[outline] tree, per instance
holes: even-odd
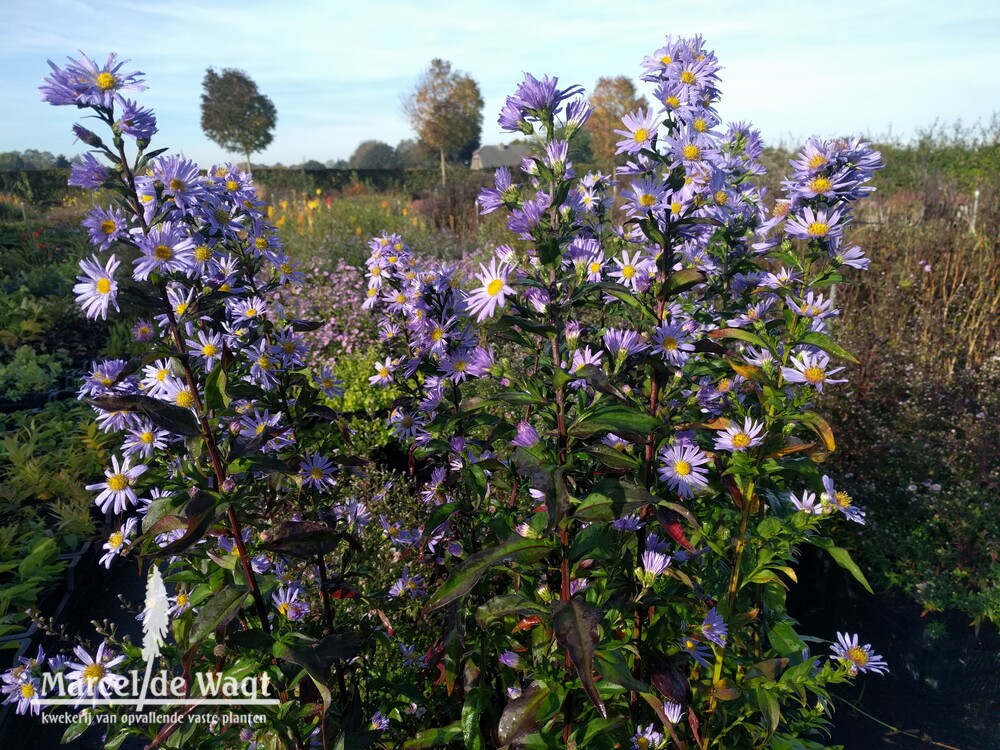
[[[483,100],[477,83],[468,75],[451,69],[451,63],[440,59],[434,59],[404,103],[404,111],[421,141],[434,148],[439,153],[442,183],[446,181],[445,163],[448,156],[452,158],[463,153],[471,153],[479,144],[481,133]]]
[[[250,168],[250,154],[261,151],[267,147],[273,139],[272,132],[276,123],[276,109],[271,99],[260,93],[255,82],[243,71],[227,68],[219,75],[209,67],[203,81],[204,92],[201,98],[201,126],[206,135],[213,141],[226,149],[236,150],[245,155],[248,169]]]
[[[348,166],[352,169],[397,169],[399,165],[395,149],[388,144],[377,140],[369,140],[361,143],[349,159]]]
[[[591,135],[590,148],[596,161],[610,172],[616,163],[616,143],[622,138],[614,133],[614,129],[623,129],[622,118],[640,107],[649,108],[645,97],[637,97],[634,83],[625,76],[599,78],[588,101],[595,109],[583,128]]]

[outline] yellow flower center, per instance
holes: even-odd
[[[290,274],[293,270],[292,265],[286,262],[280,264],[279,269],[283,274]]]
[[[697,118],[693,124],[694,129],[698,132],[706,132],[708,129],[708,125],[706,121],[701,118]]]
[[[169,371],[166,369],[159,369],[156,374],[155,379],[160,382],[163,382],[169,374]]]
[[[744,448],[750,445],[751,439],[748,435],[743,432],[737,432],[732,438],[732,444],[737,447]]]
[[[827,161],[826,157],[820,154],[816,154],[810,158],[808,164],[811,169],[816,169],[824,165]]]
[[[641,736],[636,739],[636,745],[638,750],[648,750],[650,742],[645,736]]]
[[[835,500],[838,505],[842,508],[847,508],[852,505],[853,499],[843,490],[835,492]]]
[[[211,343],[208,343],[202,346],[202,352],[203,356],[207,357],[211,357],[215,356],[218,352],[217,346]]]
[[[121,547],[124,541],[124,535],[120,531],[116,531],[111,534],[108,541],[112,549],[117,549]]]
[[[467,368],[467,363],[463,360],[457,360],[453,365],[454,370],[457,372],[465,372]]]
[[[262,251],[267,249],[269,244],[267,237],[257,237],[254,242],[256,248]]]
[[[244,312],[245,317],[252,318],[258,314],[258,310],[253,307],[247,307]]]
[[[691,70],[686,70],[681,73],[680,79],[681,83],[688,85],[694,84],[696,81],[696,77]]]
[[[324,478],[324,473],[322,469],[318,467],[313,467],[310,472],[310,478],[316,481],[318,481]]]
[[[33,685],[29,682],[25,682],[20,686],[20,690],[21,696],[25,699],[30,700],[34,698],[36,694],[36,691]]]
[[[649,138],[649,131],[645,128],[640,128],[634,132],[633,137],[636,143],[641,143],[647,141]]]
[[[103,277],[97,280],[96,287],[97,291],[101,294],[107,294],[111,292],[112,285],[110,280]]]
[[[673,95],[669,95],[664,99],[664,103],[667,107],[671,109],[675,109],[680,106],[680,102],[679,97]]]
[[[807,382],[811,384],[816,385],[823,383],[825,379],[825,373],[821,368],[814,366],[806,369],[803,374]]]
[[[822,237],[827,235],[829,231],[829,227],[827,223],[818,221],[813,221],[807,228],[807,232],[810,236],[817,237]]]
[[[190,408],[194,406],[195,402],[194,396],[188,389],[184,389],[177,392],[174,399],[176,404],[184,408]]]
[[[106,220],[100,223],[100,231],[106,235],[111,235],[116,230],[116,225],[114,221],[110,220]]]
[[[681,460],[674,463],[674,470],[677,475],[684,476],[691,474],[692,470],[690,463],[686,461]]]
[[[678,343],[675,337],[668,336],[664,338],[662,345],[663,350],[668,351],[675,351],[678,347]]]
[[[679,214],[682,209],[682,204],[674,200],[671,204],[671,210],[672,214]]]
[[[808,183],[808,187],[814,192],[819,194],[828,192],[832,187],[832,182],[827,177],[819,176],[814,178]]]
[[[290,608],[290,604],[286,602],[282,602],[284,603],[279,604],[277,608],[279,613],[284,616],[287,617],[289,613]]]
[[[622,267],[622,277],[626,279],[632,279],[636,274],[636,270],[634,266],[629,264]]]
[[[718,205],[726,205],[728,201],[728,195],[724,190],[720,190],[715,193],[713,197],[715,201]]]
[[[114,474],[107,478],[107,485],[109,489],[115,492],[120,492],[126,489],[128,485],[128,478],[122,474]]]
[[[187,302],[178,302],[174,309],[177,316],[181,316],[185,313],[189,306]]]
[[[269,370],[271,367],[271,362],[270,358],[266,355],[262,355],[258,358],[257,363],[258,367],[263,370]]]
[[[154,434],[150,431],[145,431],[140,434],[140,441],[145,444],[152,444],[154,441]]]
[[[182,592],[177,594],[176,603],[178,607],[183,607],[187,605],[189,601],[189,597],[187,593]]]
[[[239,186],[238,182],[234,180],[230,179],[225,182],[225,187],[227,190],[232,192],[237,190]]]
[[[669,55],[664,55],[660,57],[660,62],[665,66],[669,66],[672,62],[672,57]]]
[[[172,178],[169,183],[169,189],[173,192],[183,192],[186,188],[186,184],[181,180],[177,178]]]
[[[441,340],[444,336],[444,332],[440,327],[436,327],[432,332],[430,337],[432,341],[437,342]]]
[[[639,204],[645,207],[651,207],[655,202],[655,198],[653,194],[645,193],[640,196],[639,200]]]
[[[196,247],[194,253],[195,259],[199,262],[204,263],[211,259],[211,250],[208,246],[201,244]]]
[[[487,294],[491,297],[495,297],[500,293],[504,286],[504,282],[500,279],[494,279],[488,283],[486,290]]]
[[[868,665],[869,658],[867,654],[862,648],[856,646],[847,650],[847,656],[849,660],[859,667],[864,667]]]
[[[595,261],[589,264],[588,269],[591,274],[596,274],[600,272],[601,268],[601,264]]]
[[[388,368],[384,366],[379,368],[378,374],[381,379],[388,379],[390,375],[390,372]]]
[[[161,244],[155,247],[153,254],[157,259],[165,261],[171,259],[173,255],[173,251],[169,246]]]
[[[104,71],[97,76],[96,83],[99,88],[104,91],[116,88],[118,84],[116,77],[111,72]]]
[[[97,663],[87,664],[83,671],[83,677],[88,687],[92,688],[104,678],[106,671],[103,665]]]
[[[699,158],[701,151],[699,147],[694,144],[687,144],[683,149],[683,156],[685,160],[696,160]]]

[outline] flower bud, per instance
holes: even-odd
[[[101,138],[91,131],[78,124],[74,124],[72,128],[74,134],[79,140],[88,145],[97,148],[103,147],[103,142]]]

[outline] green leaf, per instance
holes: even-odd
[[[475,615],[477,625],[481,628],[485,628],[494,622],[507,616],[514,615],[524,616],[529,615],[548,615],[549,609],[528,599],[521,594],[508,594],[494,597],[478,608]]]
[[[791,420],[796,420],[808,426],[819,436],[828,452],[832,452],[836,449],[836,444],[832,429],[827,421],[822,417],[814,412],[806,412],[790,417]]]
[[[573,598],[568,602],[561,602],[554,605],[552,618],[556,641],[566,649],[581,681],[583,688],[593,702],[602,718],[607,718],[607,711],[594,680],[594,653],[599,640],[600,611],[577,598]]]
[[[806,645],[802,638],[797,634],[789,621],[783,620],[768,628],[767,632],[771,647],[784,656],[799,658]]]
[[[540,559],[552,549],[551,541],[540,539],[527,539],[515,535],[499,546],[479,551],[472,555],[457,568],[448,579],[430,598],[423,608],[425,614],[446,605],[470,592],[486,572],[494,566],[507,561],[516,560],[523,562],[534,562]]]
[[[860,568],[853,560],[849,552],[845,549],[837,546],[829,539],[822,537],[812,536],[805,539],[806,542],[827,551],[838,565],[851,573],[854,578],[870,593],[874,593],[869,583]]]
[[[640,440],[658,428],[663,426],[663,420],[622,404],[600,404],[583,414],[569,427],[568,432],[572,437],[587,438],[599,432],[609,431],[624,437]]]
[[[461,721],[463,739],[467,750],[485,750],[486,742],[480,724],[481,715],[489,703],[489,694],[483,687],[475,687],[467,695],[462,708]]]
[[[346,541],[357,551],[363,551],[360,542],[348,533],[335,531],[324,523],[312,521],[286,521],[262,533],[263,542],[262,546],[265,550],[307,559],[326,554],[339,547],[341,543]]]
[[[618,685],[629,690],[641,693],[650,693],[652,689],[649,684],[636,678],[630,671],[621,650],[606,652],[596,652],[596,666],[599,673],[605,681]]]
[[[201,432],[198,422],[189,410],[151,397],[138,395],[116,395],[112,396],[104,396],[87,399],[88,403],[102,410],[112,412],[117,411],[135,413],[144,415],[157,426],[174,434],[189,437],[200,436]]]
[[[597,443],[592,445],[587,446],[578,452],[592,456],[605,465],[611,468],[618,469],[635,469],[638,465],[638,460],[624,451],[620,451],[610,446],[601,443]]]
[[[859,364],[859,361],[850,353],[838,345],[827,335],[817,332],[808,332],[800,338],[800,343],[808,344],[819,348],[828,353],[848,361],[854,364]]]
[[[272,653],[274,657],[301,666],[306,671],[320,693],[323,701],[325,711],[329,709],[332,703],[332,695],[324,675],[322,664],[315,650],[311,648],[295,649],[283,642],[278,641],[273,644]]]
[[[199,541],[204,537],[214,520],[217,500],[216,496],[207,492],[198,491],[184,506],[183,519],[186,526],[186,531],[181,537],[162,548],[158,548],[146,555],[149,557],[160,557],[173,556],[189,548]],[[150,529],[150,533],[154,531],[158,533],[158,527],[170,522],[170,516],[164,516]]]
[[[411,739],[404,742],[402,747],[406,750],[419,750],[423,748],[437,747],[459,741],[463,739],[463,730],[460,720],[444,727],[423,730],[419,732]]]
[[[756,334],[736,328],[723,328],[713,330],[708,333],[711,338],[730,338],[740,340],[755,345],[753,346],[761,347],[765,350],[769,350],[767,343]]]
[[[613,396],[623,402],[628,402],[628,397],[610,381],[606,373],[599,367],[593,364],[587,364],[573,371],[572,376],[575,379],[583,379],[597,391],[604,394]]]
[[[505,748],[536,729],[560,707],[556,697],[545,683],[535,679],[524,691],[520,697],[509,702],[502,712],[497,729],[499,746]]]
[[[80,712],[75,720],[70,724],[60,740],[60,744],[67,744],[79,738],[90,726],[92,722],[94,714],[90,712]]]
[[[227,587],[213,596],[208,602],[203,605],[195,617],[188,640],[197,648],[218,630],[225,627],[239,612],[248,596],[248,592],[231,587]]]
[[[546,403],[539,397],[527,392],[510,391],[496,395],[486,400],[491,401],[498,401],[516,406],[542,406]]]
[[[659,285],[656,291],[658,299],[665,300],[682,293],[707,280],[706,275],[701,271],[695,268],[685,268],[670,275],[663,284]]]
[[[581,521],[613,521],[637,511],[648,505],[657,503],[657,499],[643,488],[626,481],[617,479],[605,479],[594,488],[582,501],[574,513],[574,518]]]
[[[206,380],[205,391],[205,406],[206,410],[220,410],[228,407],[232,400],[227,391],[227,374],[221,362],[215,366]]]

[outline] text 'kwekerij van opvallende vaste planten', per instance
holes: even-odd
[[[72,170],[70,185],[112,191],[113,203],[92,209],[83,223],[97,252],[83,262],[74,293],[88,318],[131,315],[142,358],[95,362],[80,391],[104,429],[122,438],[102,481],[89,485],[96,504],[119,520],[104,546],[104,565],[125,554],[150,565],[142,647],[107,631],[99,647],[25,659],[2,677],[6,701],[31,714],[83,709],[66,734],[75,738],[99,715],[129,716],[159,698],[163,723],[107,722],[106,747],[138,734],[152,747],[217,748],[395,747],[820,748],[831,717],[827,688],[866,672],[885,672],[886,662],[845,621],[835,643],[817,648],[786,612],[785,593],[801,545],[821,547],[864,584],[862,572],[828,534],[830,524],[865,524],[865,515],[821,468],[835,437],[813,404],[817,394],[844,382],[838,362],[852,359],[830,336],[831,288],[869,265],[862,249],[844,241],[854,202],[868,194],[881,155],[859,139],[809,142],[796,158],[773,209],[759,186],[761,141],[749,124],[722,125],[715,111],[719,63],[701,39],[671,39],[641,62],[657,106],[627,115],[616,132],[629,162],[615,174],[576,174],[566,149],[592,111],[581,88],[527,75],[500,112],[500,127],[537,145],[517,174],[502,168],[478,200],[481,213],[504,212],[510,236],[470,280],[390,232],[370,240],[366,308],[377,321],[383,348],[368,382],[393,397],[388,427],[403,447],[420,519],[371,512],[372,497],[350,495],[348,479],[368,470],[336,405],[342,386],[334,370],[311,357],[303,336],[323,323],[288,317],[276,292],[302,282],[246,172],[225,164],[202,173],[194,162],[150,148],[156,116],[133,99],[145,86],[113,53],[102,65],[84,56],[52,69],[40,91],[47,102],[83,109],[110,132],[73,127],[92,152]],[[241,700],[210,685],[244,685],[258,689],[254,722],[193,721]],[[164,697],[148,686],[168,683],[182,688]]]

